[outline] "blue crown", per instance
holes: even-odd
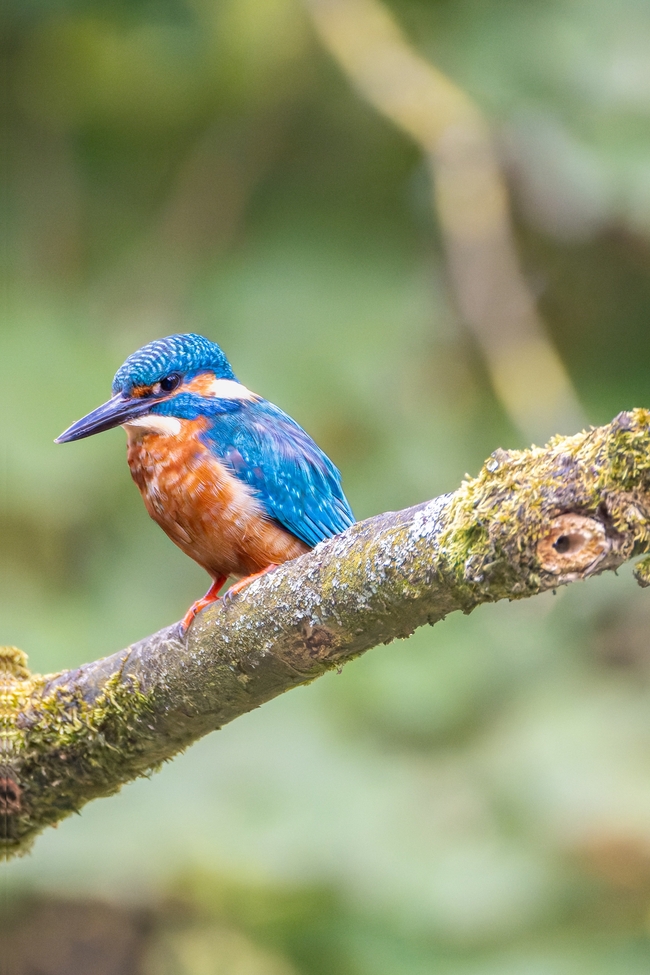
[[[184,375],[205,370],[213,371],[218,378],[229,379],[236,379],[228,360],[219,345],[198,334],[186,333],[173,335],[153,341],[129,356],[117,372],[112,383],[112,390],[114,394],[139,386],[151,386],[174,371]]]

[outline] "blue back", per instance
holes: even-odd
[[[342,490],[340,472],[301,427],[279,408],[264,400],[248,401],[229,401],[227,411],[214,414],[209,429],[204,436],[210,448],[219,459],[226,463],[235,475],[251,487],[269,517],[275,520],[310,547],[341,532],[354,523],[354,516]]]

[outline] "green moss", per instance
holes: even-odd
[[[546,447],[520,451],[495,451],[477,477],[464,481],[452,500],[447,524],[440,540],[441,568],[468,609],[479,601],[518,598],[535,593],[548,583],[537,559],[536,546],[553,519],[566,512],[578,512],[606,521],[610,530],[634,538],[625,556],[646,550],[650,541],[650,524],[646,507],[650,478],[650,411],[641,409],[619,415],[610,425],[567,437],[553,437]],[[512,532],[504,531],[504,526],[512,526]]]
[[[74,686],[58,685],[48,694],[45,678],[38,678],[22,711],[26,719],[26,729],[21,733],[18,766],[24,789],[24,806],[16,820],[13,840],[19,845],[29,840],[32,834],[78,810],[91,798],[117,792],[123,783],[140,775],[150,774],[157,766],[146,761],[147,746],[153,738],[152,697],[141,692],[135,680],[125,681],[118,672],[110,678],[92,703],[88,703]]]
[[[4,674],[17,680],[25,680],[29,679],[31,675],[27,666],[28,658],[26,654],[21,650],[12,646],[0,646],[0,674]]]
[[[17,647],[0,647],[0,806],[2,813],[0,817],[0,854],[14,853],[21,848],[18,824],[24,803],[24,778],[22,774],[22,759],[25,735],[19,719],[28,705],[31,696],[38,684],[38,677],[32,677],[27,666],[27,656]]]

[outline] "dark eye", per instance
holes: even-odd
[[[174,391],[181,384],[181,376],[177,373],[172,373],[160,380],[159,385],[162,392],[167,393]]]

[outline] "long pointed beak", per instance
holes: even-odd
[[[142,400],[124,398],[122,394],[118,394],[84,417],[73,424],[58,437],[56,438],[55,443],[64,443],[79,440],[124,424],[130,420],[149,413],[153,404],[150,399]]]

